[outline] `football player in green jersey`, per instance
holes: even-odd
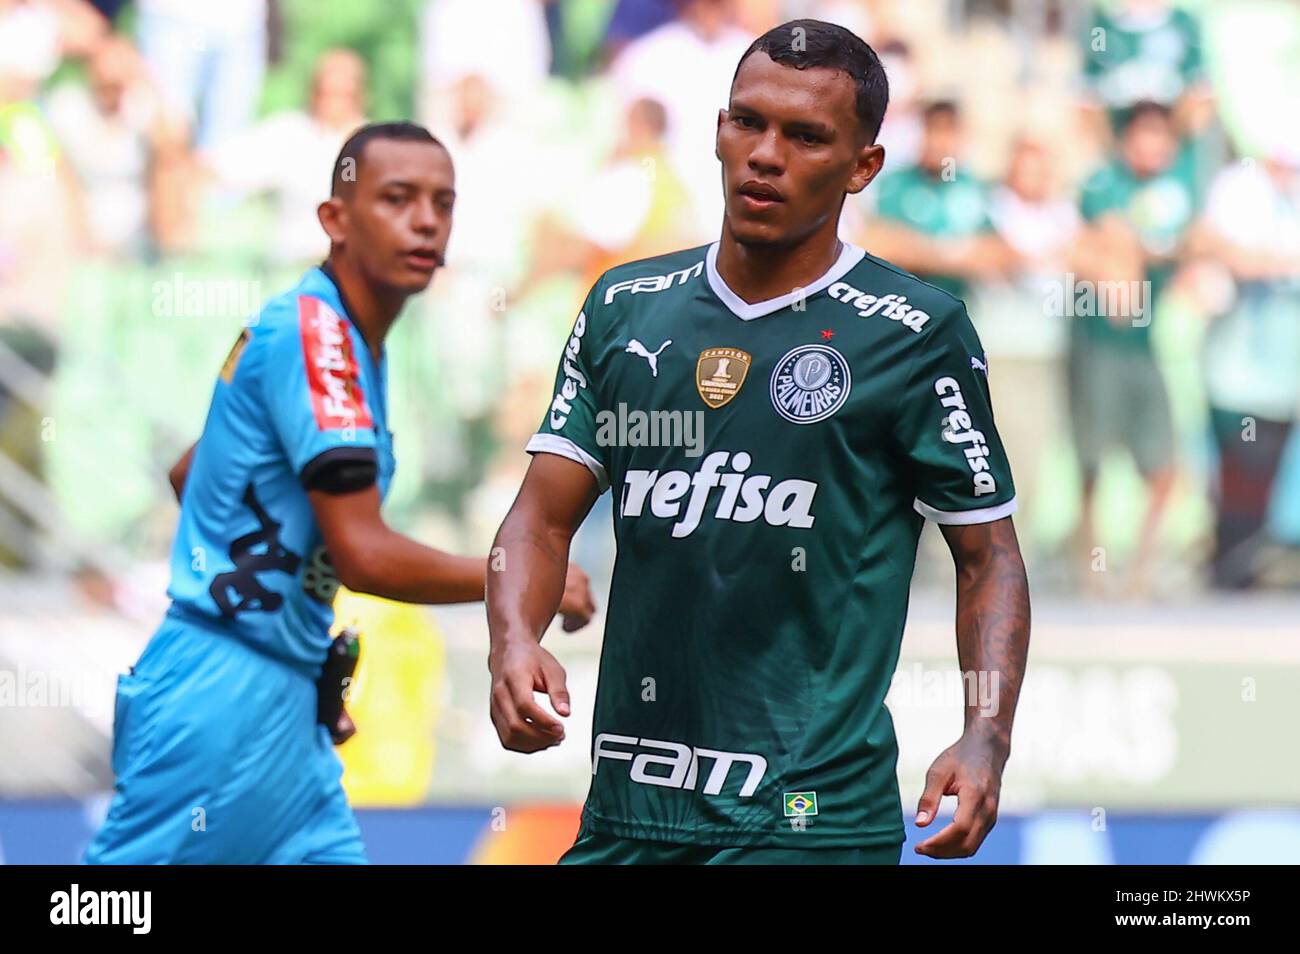
[[[991,416],[983,352],[961,301],[836,237],[844,196],[863,190],[883,167],[884,149],[874,142],[887,102],[887,81],[874,51],[848,30],[801,19],[768,31],[743,56],[716,131],[726,204],[718,243],[619,266],[605,273],[587,295],[561,357],[553,400],[528,448],[534,460],[495,542],[508,557],[488,579],[492,719],[505,748],[530,753],[561,743],[570,706],[563,668],[539,643],[562,592],[570,538],[600,493],[612,490],[617,549],[594,715],[591,788],[569,862],[898,862],[904,835],[893,724],[884,702],[897,663],[919,534],[926,518],[940,524],[957,566],[957,643],[961,668],[996,685],[991,705],[967,704],[963,734],[932,763],[917,812],[917,825],[931,824],[943,794],[959,798],[952,822],[916,847],[924,856],[959,857],[973,854],[994,824],[1030,632],[1027,582],[1011,520],[1016,500],[1011,474]]]

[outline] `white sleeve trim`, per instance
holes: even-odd
[[[970,525],[991,522],[1007,517],[1017,510],[1017,500],[1014,496],[1009,501],[996,506],[966,511],[941,511],[926,504],[918,498],[914,500],[913,508],[925,518],[942,525]]]
[[[605,467],[596,459],[570,439],[557,434],[537,433],[530,438],[525,448],[528,453],[551,453],[581,463],[589,469],[597,481],[599,492],[603,493],[609,486],[609,480]]]

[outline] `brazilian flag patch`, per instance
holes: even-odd
[[[815,792],[784,793],[784,813],[786,817],[817,815],[818,811],[817,796]]]

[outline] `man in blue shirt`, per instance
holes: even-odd
[[[330,198],[317,211],[331,243],[328,260],[263,309],[257,321],[243,331],[222,367],[202,436],[171,472],[182,510],[172,553],[171,607],[134,668],[118,682],[112,762],[117,779],[108,817],[86,852],[89,863],[360,863],[366,861],[357,825],[345,796],[329,727],[317,724],[317,680],[331,641],[332,601],[338,586],[416,604],[482,600],[487,561],[447,555],[399,534],[385,525],[379,509],[396,467],[387,422],[385,339],[408,297],[425,289],[444,258],[455,198],[453,165],[444,147],[421,126],[394,122],[363,127],[345,143],[336,163]],[[594,610],[585,577],[578,571],[566,587],[566,629],[584,624]]]

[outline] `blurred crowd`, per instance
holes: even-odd
[[[1280,0],[1239,2],[936,0],[300,0],[0,0],[0,563],[108,577],[165,553],[173,522],[165,469],[198,433],[216,370],[242,320],[327,251],[314,214],[342,140],[365,120],[411,117],[428,125],[456,160],[458,200],[447,268],[399,325],[389,350],[399,470],[390,511],[413,532],[451,548],[484,550],[527,465],[521,449],[546,404],[558,346],[587,286],[612,264],[716,240],[722,207],[713,131],[738,59],[754,36],[789,17],[811,16],[847,25],[879,51],[891,83],[884,174],[846,207],[840,234],[964,299],[985,344],[995,407],[1017,480],[1020,530],[1041,586],[1144,594],[1207,584],[1229,589],[1300,584],[1295,555],[1300,535],[1300,223],[1300,5]]]

